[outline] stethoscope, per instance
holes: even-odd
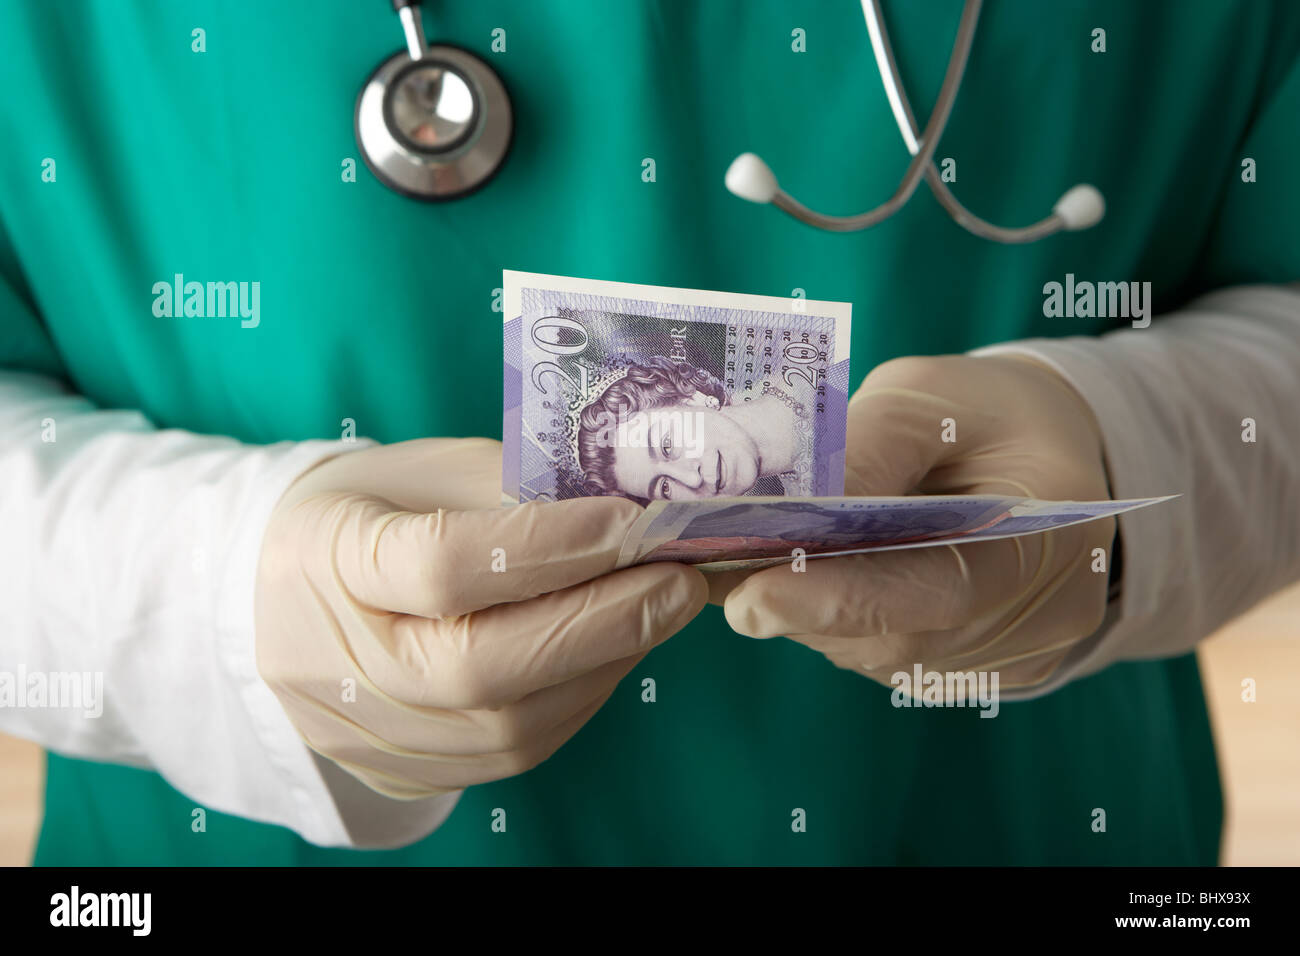
[[[513,127],[511,103],[501,80],[485,62],[453,45],[425,45],[418,0],[391,0],[405,31],[408,49],[390,56],[368,78],[357,100],[355,121],[358,141],[367,165],[384,184],[412,198],[436,201],[460,197],[484,184],[499,169],[509,149]],[[829,231],[859,231],[884,221],[906,205],[923,177],[942,206],[958,224],[977,236],[1004,243],[1030,243],[1061,231],[1089,229],[1103,217],[1105,205],[1101,193],[1091,185],[1081,183],[1064,192],[1048,216],[1026,227],[998,227],[969,212],[952,194],[932,161],[961,85],[983,0],[966,0],[939,96],[924,131],[918,131],[884,25],[878,0],[861,0],[876,62],[895,121],[912,158],[902,180],[889,200],[872,210],[853,216],[830,216],[808,208],[781,189],[769,166],[753,152],[736,157],[725,174],[725,185],[734,195],[758,203],[769,203],[805,223]]]

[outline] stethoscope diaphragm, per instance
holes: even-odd
[[[466,50],[447,44],[425,45],[418,3],[395,0],[407,38],[407,50],[397,52],[381,63],[365,81],[356,102],[354,123],[357,140],[364,162],[379,180],[404,196],[427,201],[443,201],[461,197],[483,186],[500,168],[510,148],[513,131],[513,115],[510,99],[501,78],[486,62]]]

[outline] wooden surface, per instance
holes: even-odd
[[[1300,865],[1300,589],[1297,585],[1261,605],[1202,644],[1200,651],[1203,676],[1213,724],[1227,803],[1222,862],[1226,865]],[[1255,681],[1255,703],[1242,701],[1242,681]]]
[[[40,822],[44,780],[44,762],[40,749],[31,743],[0,735],[0,866],[28,865],[33,850],[36,832]]]
[[[1202,644],[1200,654],[1224,782],[1227,811],[1222,862],[1226,865],[1300,865],[1300,589],[1299,585],[1260,606]],[[29,863],[40,818],[44,765],[37,746],[0,735],[0,865],[21,865]],[[1255,680],[1255,703],[1242,701],[1242,681]]]

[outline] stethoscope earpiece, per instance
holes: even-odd
[[[467,195],[485,184],[500,168],[510,148],[513,134],[513,111],[503,81],[486,62],[466,50],[446,44],[426,45],[418,0],[392,0],[406,34],[407,48],[384,60],[365,81],[356,101],[354,121],[357,140],[364,162],[382,183],[405,196],[426,201],[444,201]]]

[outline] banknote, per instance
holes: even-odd
[[[647,506],[621,547],[619,567],[662,560],[689,563],[705,571],[759,568],[791,560],[1033,534],[1145,507],[1173,497],[1083,502],[988,496],[837,497],[843,494],[851,317],[850,304],[653,286],[507,271],[503,273],[504,348],[503,497],[507,503],[604,495],[620,495]]]
[[[616,494],[642,503],[742,496],[819,497],[843,494],[851,307],[845,303],[672,288],[505,271],[503,275],[504,353],[503,496],[507,503]]]
[[[919,547],[1030,534],[1108,517],[1164,501],[1176,496],[1086,502],[1041,500],[1004,496],[976,495],[970,496],[838,497],[813,500],[772,497],[733,498],[704,501],[657,501],[650,504],[627,535],[618,560],[618,567],[657,561],[671,561],[692,564],[704,571],[750,569],[789,562],[799,549],[808,558]]]

